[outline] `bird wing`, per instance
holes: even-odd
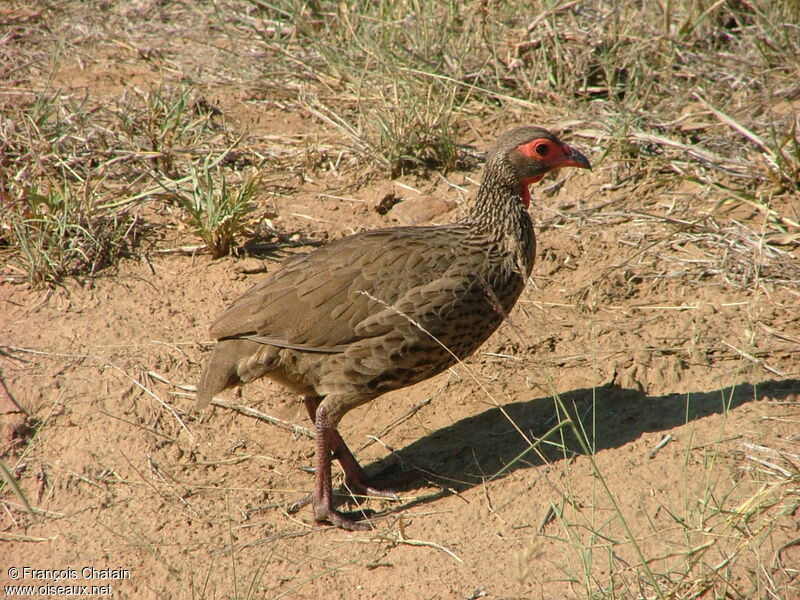
[[[458,227],[406,227],[365,232],[337,240],[305,256],[293,258],[278,271],[251,288],[213,323],[209,332],[215,339],[246,338],[262,343],[312,352],[333,353],[345,351],[351,344],[367,338],[378,337],[394,330],[419,327],[427,330],[440,322],[448,305],[458,302],[459,293],[466,293],[463,276],[453,272],[455,258],[463,256]]]

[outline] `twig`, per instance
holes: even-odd
[[[230,402],[220,398],[214,397],[211,402],[212,405],[219,406],[233,410],[240,413],[269,423],[275,426],[293,433],[311,439],[315,438],[314,434],[306,428],[284,421],[252,408]]]
[[[240,413],[269,423],[275,426],[301,436],[311,439],[315,438],[314,434],[304,427],[293,424],[271,416],[265,413],[249,407],[231,402],[214,396],[210,404],[233,410]],[[178,384],[153,371],[148,371],[149,376],[161,382],[187,392],[196,392],[196,385]],[[184,396],[191,396],[191,394],[187,394]],[[183,396],[185,394],[177,394]]]
[[[791,473],[787,470],[779,466],[764,459],[759,458],[755,456],[747,454],[746,458],[763,466],[787,478],[791,476]]]
[[[196,386],[183,384],[179,384],[175,383],[163,376],[151,370],[147,372],[148,376],[156,380],[168,385],[175,387],[184,391],[191,392],[196,392]]]
[[[726,346],[744,358],[760,366],[766,370],[781,377],[786,377],[786,374],[778,369],[769,365],[764,361],[752,355],[747,353],[724,341],[721,343]]]
[[[0,532],[0,539],[7,541],[19,541],[36,542],[40,542],[53,541],[56,537],[50,538],[46,538],[38,537],[16,534],[8,532]]]
[[[194,436],[176,410],[157,395],[148,388],[143,385],[137,380],[115,364],[109,362],[107,364],[132,381],[136,386],[156,400],[171,413],[185,431],[192,437]]]
[[[795,336],[785,332],[779,331],[761,322],[757,323],[766,333],[784,341],[791,342],[791,343],[800,345],[800,337]]]
[[[156,254],[176,254],[193,255],[200,251],[208,248],[208,244],[200,244],[198,245],[192,245],[169,248],[155,249],[150,251]]]
[[[379,538],[387,541],[415,546],[431,547],[441,551],[447,554],[460,563],[463,564],[464,561],[449,549],[437,543],[429,541],[419,540],[408,538],[405,533],[403,521],[401,517],[398,522],[398,531],[394,534],[389,534],[389,533],[378,536]]]
[[[777,450],[772,448],[743,441],[741,445],[750,450],[766,454],[783,459],[787,459],[800,460],[800,454],[792,454],[782,451]]]
[[[665,446],[672,440],[672,435],[667,433],[659,442],[648,454],[648,458],[653,459],[657,454],[659,450]]]

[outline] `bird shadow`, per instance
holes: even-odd
[[[747,383],[705,392],[677,393],[655,396],[613,385],[575,390],[559,395],[561,405],[570,414],[564,415],[553,397],[535,398],[490,409],[433,432],[394,452],[392,456],[376,461],[365,469],[379,477],[389,476],[403,464],[420,472],[421,477],[405,488],[410,489],[431,485],[440,487],[440,492],[404,503],[397,511],[433,501],[445,495],[462,492],[492,479],[502,478],[516,471],[554,462],[585,453],[584,447],[569,426],[533,450],[520,431],[530,440],[540,440],[568,415],[577,426],[595,452],[620,447],[650,432],[668,431],[678,426],[730,410],[764,396],[780,400],[800,391],[800,379],[787,379],[752,384]]]

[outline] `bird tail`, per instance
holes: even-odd
[[[215,395],[227,388],[242,383],[238,375],[237,363],[240,357],[234,346],[237,340],[225,340],[217,343],[207,361],[201,378],[197,386],[196,399],[193,409],[197,411],[202,410],[208,406]]]

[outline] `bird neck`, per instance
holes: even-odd
[[[502,237],[509,236],[520,238],[530,234],[530,220],[525,203],[527,188],[510,169],[503,169],[501,165],[488,164],[486,169],[470,213],[467,220],[480,228]]]

